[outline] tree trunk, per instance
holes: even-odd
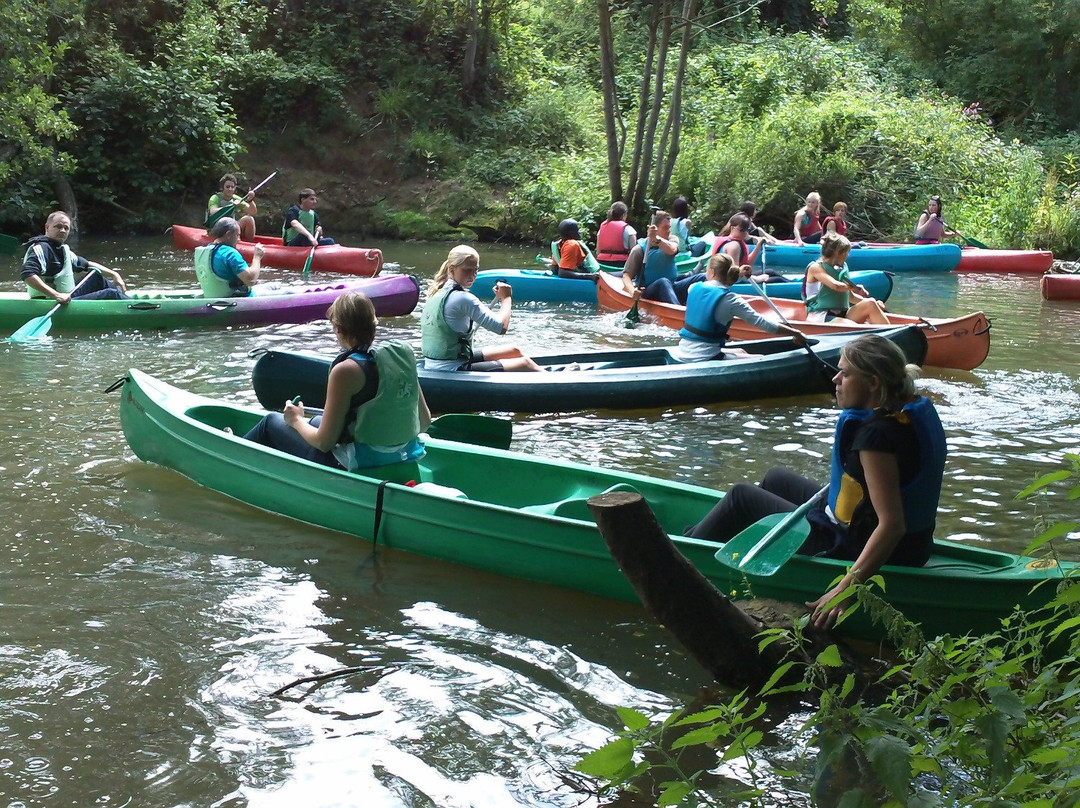
[[[468,101],[473,93],[476,81],[476,60],[478,43],[477,41],[479,29],[478,10],[478,0],[469,0],[468,9],[468,21],[465,53],[463,58],[462,77],[462,84],[463,98]]]
[[[672,174],[680,149],[681,117],[681,98],[690,48],[693,40],[693,22],[696,16],[699,0],[684,0],[681,20],[682,30],[677,68],[672,90],[670,107],[656,162],[657,166],[651,193],[652,198],[657,200],[666,196],[669,189]]]
[[[655,148],[656,136],[666,95],[665,88],[667,58],[670,46],[672,18],[670,0],[664,0],[659,26],[655,74],[652,78],[653,84],[647,122],[643,133],[642,158],[637,178],[641,207],[645,206],[647,194],[651,195],[654,183],[649,180],[653,173],[655,164],[659,158]],[[653,196],[654,203],[658,197]]]
[[[626,492],[613,492],[589,498],[588,505],[612,555],[649,612],[675,635],[680,642],[722,685],[738,689],[745,687],[760,688],[779,666],[784,649],[776,642],[759,654],[756,635],[765,627],[726,598],[677,550],[660,526],[641,494]]]
[[[621,172],[621,163],[623,151],[623,139],[619,137],[617,126],[619,120],[617,90],[615,81],[614,50],[610,10],[607,0],[598,0],[598,10],[601,68],[605,131],[607,142],[608,179],[611,200],[623,199],[623,190]]]
[[[634,136],[632,162],[630,172],[630,184],[627,191],[626,201],[632,212],[638,215],[644,215],[647,211],[645,203],[645,185],[642,179],[643,174],[642,165],[648,165],[649,157],[643,154],[644,141],[650,106],[649,101],[651,92],[659,25],[666,11],[669,0],[653,4],[653,12],[649,24],[646,57],[640,82],[637,123]]]

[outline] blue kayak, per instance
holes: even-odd
[[[503,281],[511,285],[514,302],[580,303],[597,304],[596,285],[592,280],[565,279],[543,269],[491,269],[480,271],[471,290],[482,299],[488,296],[497,281]],[[865,287],[871,296],[885,302],[893,290],[893,277],[885,271],[862,271],[852,273],[852,281]],[[770,297],[785,299],[801,300],[802,286],[802,274],[788,276],[788,281],[771,281],[763,287]],[[737,291],[742,294],[755,295],[753,287],[748,283],[736,284]]]
[[[943,244],[879,246],[873,245],[860,246],[856,243],[850,252],[847,262],[849,270],[875,270],[893,272],[904,272],[953,271],[961,260],[961,248],[955,244]],[[820,257],[820,245],[797,245],[793,243],[766,244],[757,263],[783,272],[796,271],[803,272],[808,264]]]

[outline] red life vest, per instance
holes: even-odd
[[[597,260],[604,262],[624,262],[629,254],[630,248],[626,247],[624,241],[624,232],[628,226],[626,222],[621,220],[604,221],[600,226],[597,235]]]

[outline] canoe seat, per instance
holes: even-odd
[[[620,491],[639,493],[633,486],[625,483],[619,483],[608,488],[603,491],[585,494],[579,492],[572,496],[555,502],[525,506],[519,509],[532,514],[554,516],[592,522],[593,518],[592,514],[587,505],[587,500],[592,496]]]

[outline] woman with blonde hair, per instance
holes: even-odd
[[[795,213],[793,221],[793,237],[797,245],[818,243],[822,236],[822,229],[820,217],[822,207],[820,194],[815,190],[806,195],[804,206]]]
[[[821,258],[807,266],[803,287],[803,296],[807,310],[808,322],[867,323],[886,325],[890,322],[884,310],[884,305],[871,296],[864,287],[852,283],[846,263],[851,247],[849,240],[845,237],[834,233],[826,233],[821,242]]]
[[[422,351],[425,369],[453,371],[466,370],[485,372],[510,371],[544,371],[533,360],[523,354],[517,346],[509,345],[473,349],[473,336],[478,327],[499,334],[506,334],[511,316],[511,286],[503,281],[496,282],[493,292],[500,302],[498,311],[494,312],[469,291],[479,270],[479,255],[475,249],[467,245],[458,245],[451,250],[429,286],[421,320]]]

